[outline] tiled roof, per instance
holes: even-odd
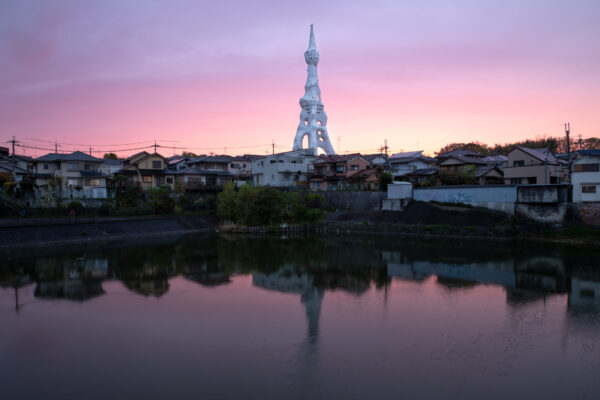
[[[205,156],[203,157],[195,158],[188,161],[188,164],[194,164],[206,162],[221,163],[229,163],[232,157],[228,156]]]
[[[516,148],[537,159],[544,162],[553,163],[558,163],[559,161],[549,150],[548,148],[543,148],[533,149],[521,146],[517,146]]]
[[[100,163],[104,161],[99,158],[94,157],[79,151],[76,151],[70,154],[66,154],[50,153],[35,159],[36,162],[41,162],[48,161],[46,162],[67,161],[76,161],[91,162]]]
[[[189,167],[179,171],[173,172],[173,174],[182,175],[207,175],[228,176],[235,176],[228,171],[220,170],[207,170],[197,167]]]
[[[391,156],[390,157],[390,161],[396,159],[406,159],[404,158],[412,159],[417,158],[422,156],[423,149],[419,151],[414,151],[408,152],[396,153]]]
[[[575,152],[581,155],[598,156],[600,156],[600,149],[589,149],[585,150],[578,150]]]
[[[360,153],[352,153],[354,154],[340,155],[335,154],[333,155],[320,155],[315,163],[339,162],[347,161],[358,157],[363,158]]]

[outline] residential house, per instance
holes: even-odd
[[[382,154],[376,153],[377,154],[373,154],[363,155],[363,158],[367,160],[374,168],[381,166],[386,172],[389,168],[388,160],[388,156],[386,154]]]
[[[506,184],[555,184],[568,182],[568,163],[564,160],[558,159],[546,148],[533,149],[519,146],[508,154],[508,165],[504,170],[504,178]]]
[[[505,168],[508,162],[508,157],[501,155],[487,156],[470,150],[461,148],[442,154],[437,157],[440,176],[442,183],[451,184],[454,182],[459,183],[466,183],[483,185],[488,184],[500,184],[504,183],[503,169]]]
[[[572,164],[571,180],[573,191],[573,202],[600,202],[600,150],[580,150],[576,152]]]
[[[228,167],[231,157],[227,156],[204,156],[191,159],[186,162],[187,168],[175,172],[178,184],[183,186],[187,191],[208,190],[219,190],[225,183],[233,181],[234,175],[228,171]]]
[[[292,151],[272,154],[252,161],[252,175],[253,181],[256,186],[264,186],[285,187],[301,185],[306,185],[313,170],[313,165],[317,158],[310,149],[303,149]]]
[[[309,180],[311,190],[342,190],[350,187],[348,179],[350,176],[360,171],[371,168],[371,164],[364,157],[357,153],[346,155],[321,155],[314,163],[314,168]]]
[[[98,168],[103,160],[78,151],[68,154],[50,153],[38,158],[34,159],[34,177],[36,185],[42,190],[52,190],[56,189],[60,198],[89,198],[98,199],[107,197],[106,182],[106,177]]]
[[[347,181],[347,187],[354,190],[378,190],[379,186],[379,179],[377,176],[377,172],[376,168],[371,166],[371,167],[357,171],[353,172],[348,176]]]
[[[399,181],[403,180],[407,174],[411,174],[421,170],[435,170],[437,173],[437,160],[434,158],[427,157],[423,155],[421,151],[406,152],[393,154],[389,159],[390,171],[395,181]]]
[[[244,184],[252,180],[252,161],[259,158],[262,158],[262,156],[252,155],[245,155],[241,156],[230,157],[228,167],[228,171],[232,174],[237,185]]]
[[[25,177],[33,174],[33,158],[21,155],[9,155],[8,148],[0,147],[0,174],[7,174],[13,177],[14,181],[18,183]]]
[[[145,151],[135,154],[123,160],[123,166],[119,171],[115,172],[115,177],[119,176],[123,176],[127,178],[126,185],[140,185],[145,191],[166,185],[173,189],[175,188],[175,177],[173,171],[167,168],[167,159],[158,153],[149,153]]]
[[[111,176],[118,171],[123,167],[123,162],[122,160],[110,159],[103,159],[102,163],[98,166],[98,169],[104,174],[108,176]]]

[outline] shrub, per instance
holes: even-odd
[[[150,205],[156,214],[162,215],[174,213],[175,204],[175,200],[171,196],[171,192],[170,187],[166,186],[160,186],[160,187],[153,189],[149,192],[150,201]]]

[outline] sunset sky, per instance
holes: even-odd
[[[376,152],[387,138],[391,152],[423,150],[431,154],[449,142],[504,143],[542,135],[563,136],[563,123],[570,122],[574,136],[600,137],[600,0],[513,0],[315,1],[138,1],[108,0],[96,1],[0,1],[0,141],[9,140],[13,134],[25,145],[49,148],[55,140],[62,144],[61,151],[87,150],[90,143],[97,157],[107,150],[121,150],[120,155],[130,155],[149,143],[129,144],[157,139],[164,146],[184,147],[196,153],[212,152],[233,154],[270,152],[273,140],[277,151],[290,151],[301,111],[297,100],[304,94],[306,70],[303,54],[308,44],[309,26],[313,22],[320,55],[319,77],[330,137],[336,151]],[[41,155],[48,151],[19,148],[16,154]],[[158,151],[167,156],[182,150],[163,147]]]

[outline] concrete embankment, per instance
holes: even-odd
[[[119,218],[83,218],[79,219],[63,218],[33,219],[0,219],[0,251],[13,251],[33,247],[51,247],[71,245],[94,245],[111,243],[134,238],[140,239],[168,235],[203,232],[213,232],[218,224],[218,217],[190,216],[183,216],[177,217],[172,216],[168,217],[141,217]]]

